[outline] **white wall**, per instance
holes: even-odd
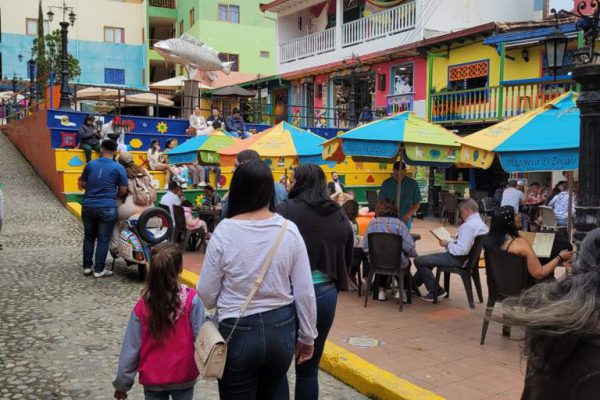
[[[142,45],[142,29],[145,25],[145,3],[138,3],[109,0],[67,0],[67,5],[74,7],[74,11],[77,16],[75,26],[69,28],[69,38],[92,41],[104,41],[104,26],[125,28],[125,44]],[[5,33],[26,34],[26,18],[38,19],[38,0],[0,0],[0,8],[2,15],[2,31]],[[62,0],[43,0],[43,10],[45,19],[49,6],[62,6]],[[54,9],[55,16],[53,21],[50,25],[50,30],[54,30],[59,28],[58,22],[62,20],[62,14],[60,10]]]
[[[308,8],[303,10],[289,15],[283,16],[278,18],[278,43],[286,43],[296,38],[301,37],[306,35],[306,25],[310,23],[310,13]],[[302,20],[302,31],[298,29],[298,20],[301,16]]]

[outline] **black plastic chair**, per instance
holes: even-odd
[[[404,294],[404,284],[406,276],[410,277],[410,268],[401,269],[402,251],[402,237],[397,234],[377,232],[368,234],[369,261],[370,267],[368,279],[369,285],[368,291],[365,295],[364,307],[367,307],[369,293],[374,287],[374,278],[378,275],[397,277],[400,294],[399,311],[403,310],[402,292]],[[412,303],[410,286],[407,291],[407,303]]]
[[[192,234],[198,234],[200,237],[199,241],[199,245],[194,250],[198,248],[202,248],[205,240],[205,232],[202,227],[191,230],[187,228],[185,220],[185,215],[183,207],[174,205],[173,208],[173,212],[175,220],[175,226],[173,238],[174,242],[179,244],[184,250],[188,248],[190,238]]]
[[[459,209],[458,198],[454,194],[450,193],[441,193],[442,208],[440,222],[446,224],[446,222],[450,222],[448,217],[452,216],[452,223],[453,225],[458,222],[459,214]]]
[[[489,251],[485,250],[484,254],[486,265],[486,270],[488,289],[489,294],[484,317],[480,345],[484,344],[488,327],[496,302],[502,301],[508,297],[519,296],[528,286],[528,272],[526,259],[506,251]],[[503,336],[510,336],[510,327],[503,324]]]
[[[379,199],[378,195],[376,191],[368,191],[370,190],[366,191],[366,195],[368,203],[368,206],[370,211],[374,211],[377,204],[378,204],[379,200]]]
[[[468,302],[471,309],[475,309],[471,279],[474,282],[480,304],[483,303],[483,299],[481,283],[478,266],[483,245],[484,234],[476,237],[473,245],[470,251],[464,268],[443,266],[436,266],[436,285],[434,289],[434,299],[433,303],[437,305],[438,290],[441,274],[444,273],[444,288],[446,292],[446,297],[449,297],[450,289],[450,274],[455,273],[459,275],[463,282],[467,296]]]

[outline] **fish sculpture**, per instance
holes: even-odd
[[[168,62],[184,65],[191,76],[195,75],[196,71],[221,71],[230,76],[231,69],[233,62],[222,62],[217,55],[220,53],[203,42],[184,32],[180,38],[175,38],[159,41],[154,45],[154,49]]]

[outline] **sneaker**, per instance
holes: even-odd
[[[206,182],[201,182],[196,186],[198,187],[202,187],[202,188],[208,185],[207,184]]]
[[[403,292],[402,299],[403,303],[405,303],[405,305],[408,301],[407,297],[406,292]],[[400,299],[400,291],[398,290],[396,290],[394,296],[395,299],[398,300]]]
[[[92,275],[93,271],[91,268],[84,268],[83,272],[84,276],[88,276]]]
[[[181,188],[184,189],[188,189],[188,185],[187,183],[183,183],[182,185],[181,183]]]
[[[433,302],[434,298],[433,290],[426,295],[421,297],[422,300],[425,301],[429,302]],[[446,296],[446,293],[444,289],[438,291],[438,300],[439,300],[445,296]]]
[[[105,269],[100,273],[96,272],[93,273],[95,279],[96,278],[100,278],[109,277],[113,275],[113,272],[109,270]]]
[[[379,290],[378,299],[380,301],[386,301],[386,295],[385,291],[381,290],[380,292]]]

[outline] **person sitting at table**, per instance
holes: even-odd
[[[542,203],[542,197],[539,183],[537,182],[532,182],[530,185],[526,194],[526,203],[529,204],[537,204]]]
[[[492,216],[489,234],[484,240],[484,249],[487,251],[506,251],[526,259],[529,276],[529,287],[540,281],[553,276],[554,271],[556,267],[563,263],[571,260],[573,254],[572,250],[566,249],[560,249],[562,241],[556,242],[560,235],[556,235],[555,240],[555,245],[550,259],[546,262],[542,264],[535,253],[530,243],[525,239],[519,236],[518,230],[521,225],[521,215],[515,212],[511,206],[504,206]]]
[[[181,199],[183,195],[183,191],[177,182],[171,180],[168,185],[168,191],[162,197],[160,201],[160,205],[167,206],[173,222],[175,221],[173,209],[173,205],[181,206]]]
[[[568,183],[563,181],[558,184],[559,193],[554,196],[548,203],[548,206],[552,208],[555,214],[556,222],[558,226],[568,226],[569,193],[568,195]],[[572,205],[572,213],[574,216],[575,208],[575,203],[573,200]]]
[[[204,196],[202,200],[202,204],[203,206],[212,207],[216,207],[221,205],[221,200],[220,196],[216,193],[215,189],[210,185],[206,185],[203,190],[204,192]]]
[[[252,135],[248,132],[246,130],[245,124],[241,115],[239,109],[235,108],[232,111],[232,115],[226,119],[225,124],[225,128],[227,132],[235,137],[246,139]]]
[[[200,228],[203,228],[205,233],[208,232],[206,222],[201,219],[197,217],[194,217],[192,212],[193,206],[191,202],[187,200],[181,201],[181,206],[183,209],[185,217],[186,227],[188,230],[192,230]]]
[[[428,291],[427,295],[420,298],[425,301],[433,302],[434,298],[434,290],[436,284],[432,269],[441,266],[463,268],[473,245],[476,237],[488,233],[488,228],[480,217],[477,202],[472,199],[468,199],[460,204],[459,210],[463,223],[460,227],[455,240],[451,241],[439,240],[439,244],[446,249],[446,251],[417,257],[413,260],[417,271],[414,276],[414,282],[417,287],[424,284]],[[438,298],[443,298],[446,294],[445,290],[440,286],[438,289]]]
[[[523,192],[517,188],[518,182],[514,180],[510,180],[508,183],[508,187],[503,191],[501,204],[500,205],[501,207],[505,206],[509,206],[513,207],[516,213],[518,213],[520,206],[525,204],[525,196]],[[523,229],[527,231],[528,229],[529,218],[528,215],[521,213],[521,218]]]
[[[395,203],[386,198],[378,203],[375,208],[376,218],[371,220],[364,235],[362,246],[365,253],[369,253],[368,240],[368,235],[372,233],[380,232],[396,234],[402,236],[402,248],[403,246],[401,268],[405,269],[410,267],[410,262],[408,257],[418,257],[416,250],[414,240],[404,222],[398,218],[398,209]],[[386,293],[385,293],[387,277],[381,275],[378,284],[379,289],[378,300],[382,301],[386,301]],[[400,292],[395,292],[395,298],[400,300]],[[362,281],[367,289],[370,282]],[[406,294],[403,293],[402,301],[406,302]]]
[[[369,266],[368,256],[362,248],[363,242],[363,238],[359,233],[358,224],[356,220],[359,212],[359,204],[354,200],[347,200],[341,207],[348,218],[352,227],[354,238],[353,262],[349,269],[348,274],[351,284],[356,287],[358,284],[362,284],[362,280],[368,278]],[[361,270],[360,269],[362,263],[362,275],[360,275]],[[359,274],[361,279],[357,279],[357,274]]]
[[[401,181],[400,217],[410,231],[412,223],[412,217],[419,209],[422,199],[420,189],[416,181],[406,175],[406,164],[402,163],[401,168],[398,160],[393,165],[392,176],[384,181],[379,192],[379,200],[383,200],[387,199],[395,203],[397,198],[398,182]]]
[[[209,135],[213,128],[208,126],[206,119],[201,115],[201,111],[199,107],[195,106],[192,114],[190,115],[189,120],[190,129],[198,136],[204,136]]]

